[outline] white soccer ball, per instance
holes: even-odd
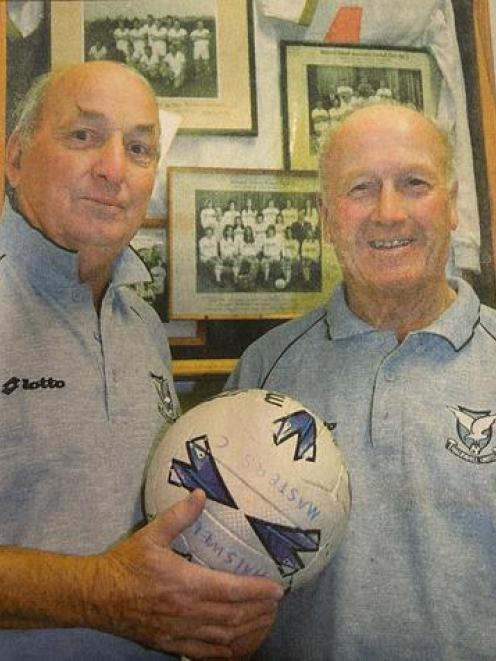
[[[150,463],[145,484],[145,508],[149,519],[182,499],[195,488],[203,488],[207,497],[206,507],[198,520],[174,540],[173,547],[180,554],[202,565],[220,570],[268,577],[288,588],[296,588],[317,574],[328,562],[340,544],[350,512],[351,501],[350,480],[342,455],[325,423],[298,402],[284,395],[263,390],[252,389],[226,392],[191,409],[171,426],[160,441]]]
[[[283,278],[277,278],[274,282],[274,284],[275,288],[281,290],[285,288],[287,284],[286,280]]]

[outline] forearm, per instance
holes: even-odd
[[[98,558],[93,556],[85,557],[12,547],[0,547],[0,628],[56,628],[90,626],[95,614],[92,599],[99,579]]]

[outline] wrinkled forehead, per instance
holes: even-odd
[[[420,113],[403,108],[372,108],[356,112],[345,120],[329,141],[325,155],[327,163],[327,175],[332,178],[333,172],[338,173],[344,169],[377,168],[385,167],[397,168],[408,167],[422,164],[445,173],[448,159],[448,150],[439,130]]]
[[[158,138],[159,132],[158,108],[155,98],[144,82],[130,71],[117,66],[87,67],[82,66],[71,69],[56,76],[48,87],[43,106],[42,121],[48,121],[57,124],[74,119],[84,113],[98,117],[110,127],[126,131],[138,126],[145,127]]]

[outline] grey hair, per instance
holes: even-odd
[[[28,91],[18,104],[14,112],[14,127],[13,132],[18,134],[22,142],[29,142],[33,136],[40,123],[42,111],[47,89],[53,77],[53,73],[47,73],[36,78]]]
[[[455,158],[455,139],[454,132],[443,126],[438,120],[431,117],[420,111],[416,111],[407,105],[395,102],[376,101],[363,105],[345,110],[340,117],[339,122],[333,122],[325,133],[319,148],[318,161],[318,170],[320,190],[325,204],[329,202],[328,173],[327,164],[329,152],[331,151],[334,138],[339,131],[342,123],[357,112],[366,107],[379,106],[386,107],[395,106],[412,110],[424,118],[434,129],[444,147],[446,155],[446,172],[445,170],[446,184],[450,190],[456,184],[457,180]]]

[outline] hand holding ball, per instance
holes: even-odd
[[[299,403],[284,395],[254,389],[224,393],[193,408],[169,428],[157,447],[148,470],[145,488],[145,506],[149,519],[172,505],[196,488],[202,489],[207,495],[207,504],[200,518],[174,541],[173,549],[196,562],[220,570],[268,577],[289,588],[298,587],[323,569],[341,542],[349,515],[351,503],[349,474],[328,426]]]

